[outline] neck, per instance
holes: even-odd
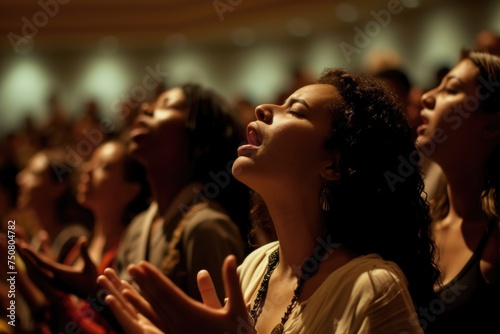
[[[480,217],[484,217],[480,199],[481,194],[484,189],[484,181],[485,177],[484,172],[483,165],[477,161],[470,161],[467,165],[459,168],[443,168],[448,184],[447,190],[449,199],[450,209],[448,215],[448,219],[476,219]],[[464,171],[468,172],[465,175]]]
[[[166,211],[169,207],[172,201],[176,196],[189,182],[189,177],[186,167],[184,170],[172,171],[172,168],[167,168],[164,166],[154,167],[156,166],[149,166],[147,171],[149,183],[152,193],[152,199],[158,203],[158,215],[163,216]]]
[[[280,255],[279,270],[284,270],[295,276],[299,273],[303,262],[307,258],[313,256],[318,245],[329,243],[325,239],[326,230],[325,228],[323,214],[318,204],[314,203],[307,207],[308,200],[296,200],[292,202],[286,200],[281,202],[266,201],[268,209],[274,224],[280,245]]]

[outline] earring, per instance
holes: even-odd
[[[331,207],[332,196],[331,192],[325,183],[322,189],[320,197],[320,204],[321,208],[325,211],[329,211]]]

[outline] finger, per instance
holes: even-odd
[[[47,256],[40,253],[36,251],[30,246],[26,244],[21,244],[20,247],[21,253],[28,254],[33,261],[32,262],[37,265],[41,266],[49,270],[50,270],[54,269],[54,265],[57,263],[51,264],[50,263],[51,259],[48,259]]]
[[[140,333],[142,332],[141,327],[138,322],[139,320],[137,313],[131,316],[127,310],[123,306],[119,299],[112,295],[107,295],[104,301],[108,304],[116,318],[121,325],[125,332],[131,334]]]
[[[113,268],[106,268],[103,273],[114,285],[119,291],[121,291],[125,288],[137,289],[131,286],[127,281],[121,279]]]
[[[161,299],[165,299],[171,301],[179,300],[185,293],[155,267],[147,261],[143,261],[137,266],[132,266],[129,268],[129,272],[134,279],[141,288],[141,292],[148,294],[155,299],[158,295],[156,291],[161,290],[162,294]]]
[[[222,271],[226,296],[228,297],[227,306],[231,310],[239,314],[247,314],[246,307],[243,297],[242,291],[240,285],[239,277],[237,271],[237,266],[236,257],[233,255],[228,255],[224,261]]]
[[[147,318],[153,323],[159,325],[160,321],[160,317],[159,316],[148,301],[143,297],[134,289],[132,287],[128,288],[124,288],[122,291],[123,296],[136,308],[136,310]]]
[[[80,248],[80,253],[84,261],[84,264],[85,268],[95,268],[95,264],[94,263],[90,257],[88,250],[88,242],[86,237],[80,237],[78,241]]]
[[[108,278],[104,275],[100,275],[97,279],[97,283],[104,288],[108,290],[108,293],[114,296],[116,300],[116,302],[120,304],[122,309],[127,312],[130,317],[137,317],[137,310],[125,299],[121,293]]]
[[[29,275],[31,276],[34,275],[43,278],[47,280],[51,280],[54,278],[54,274],[49,269],[45,269],[45,267],[39,263],[39,260],[36,253],[34,253],[30,250],[25,249],[21,248],[19,252],[20,255],[23,260]]]
[[[155,267],[146,261],[142,261],[139,265],[130,267],[129,271],[140,288],[141,294],[152,306],[161,315],[173,321],[179,320],[178,318],[183,316],[191,309],[187,305],[191,304],[191,298],[169,279],[164,275]]]
[[[210,275],[207,270],[202,270],[198,272],[197,278],[198,288],[202,298],[204,304],[209,307],[216,308],[221,308],[222,306],[220,303],[216,290]]]

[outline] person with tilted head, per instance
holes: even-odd
[[[438,250],[436,259],[441,271],[441,283],[435,285],[439,298],[419,310],[419,319],[427,333],[500,333],[500,324],[498,317],[500,310],[500,243],[499,224],[500,202],[499,196],[500,176],[500,57],[489,53],[463,49],[461,59],[436,88],[425,93],[421,98],[423,124],[418,129],[418,145],[421,151],[441,168],[447,180],[446,190],[431,207],[433,222],[432,230]]]
[[[239,267],[233,255],[226,258],[222,271],[224,276],[226,300],[224,306],[219,303],[210,276],[213,272],[201,271],[198,275],[198,285],[204,303],[194,301],[146,261],[128,268],[141,290],[140,294],[128,283],[117,280],[114,270],[107,270],[98,279],[99,284],[111,292],[105,299],[127,332],[213,333],[423,333],[415,309],[435,298],[433,287],[440,273],[434,262],[434,244],[430,235],[430,217],[427,204],[422,196],[423,182],[418,168],[406,174],[403,182],[391,182],[399,172],[402,157],[418,156],[409,123],[394,96],[387,92],[374,78],[340,69],[326,69],[317,83],[299,88],[280,105],[266,104],[258,106],[255,111],[257,120],[247,126],[247,144],[240,146],[232,171],[238,179],[259,194],[266,206],[275,228],[277,240],[262,246],[249,254]]]
[[[233,253],[241,262],[246,250],[245,240],[248,216],[248,202],[249,190],[234,179],[231,170],[236,148],[242,141],[241,134],[227,102],[213,91],[198,84],[189,83],[168,89],[158,96],[153,103],[144,103],[129,133],[131,153],[145,164],[154,199],[148,210],[136,217],[127,230],[117,256],[117,269],[123,279],[131,280],[127,273],[127,266],[147,260],[173,280],[190,296],[201,300],[196,283],[196,275],[199,270],[206,269],[216,272],[215,283],[221,290],[221,301],[223,285],[219,270],[226,256]]]

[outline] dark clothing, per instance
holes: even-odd
[[[441,289],[438,294],[441,298],[429,304],[428,317],[419,316],[426,321],[423,327],[427,334],[468,333],[480,334],[487,333],[500,334],[500,292],[498,287],[494,287],[485,281],[480,269],[480,264],[482,253],[494,227],[497,222],[493,220],[488,226],[483,236],[470,259],[455,278]]]

